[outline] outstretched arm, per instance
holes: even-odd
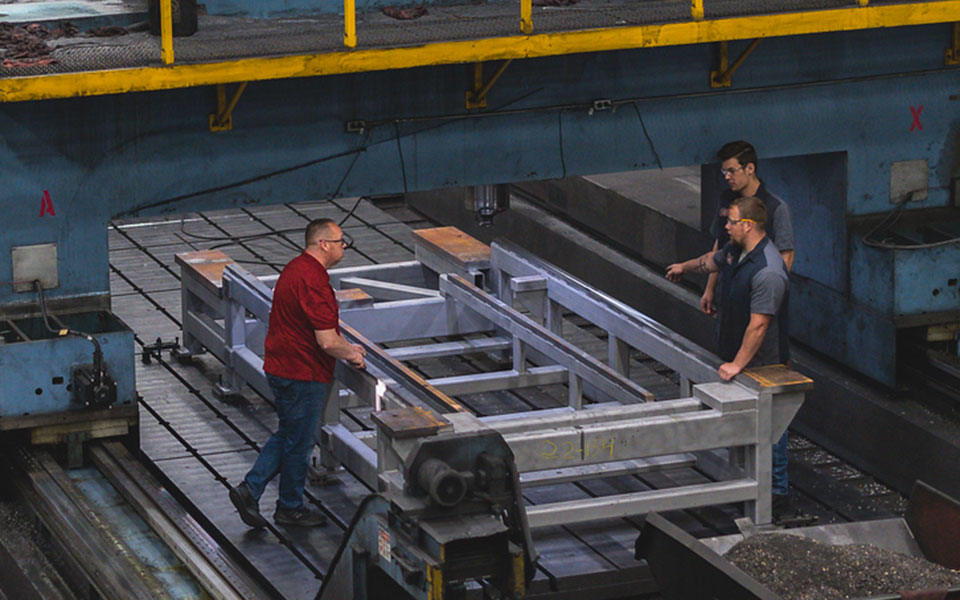
[[[670,280],[675,282],[679,281],[683,274],[691,272],[704,273],[717,273],[719,269],[712,259],[716,251],[712,250],[698,257],[681,263],[675,263],[668,266],[666,272],[666,277]]]
[[[715,311],[714,303],[715,293],[718,277],[718,273],[710,273],[700,302],[701,309],[705,314],[712,315]],[[715,240],[713,248],[714,253],[718,250],[718,240]]]

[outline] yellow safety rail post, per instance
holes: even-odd
[[[703,0],[692,0],[691,8],[692,16],[693,20],[702,20],[704,17],[704,13]]]
[[[232,113],[249,82],[242,82],[238,87],[228,103],[226,97],[226,84],[217,84],[217,108],[216,113],[209,115],[209,128],[211,132],[228,131],[232,129]]]
[[[526,34],[530,34],[533,32],[532,13],[532,0],[521,0],[521,31]]]
[[[960,64],[960,23],[954,23],[952,27],[952,33],[951,38],[952,46],[945,50],[945,65],[956,65]]]
[[[738,58],[731,64],[727,67],[728,57],[728,42],[724,41],[720,42],[720,53],[719,68],[710,72],[710,87],[714,88],[731,87],[732,76],[750,54],[754,51],[761,41],[761,37],[753,40]]]
[[[483,108],[487,107],[487,95],[497,81],[514,59],[508,59],[501,64],[496,70],[488,82],[483,83],[483,62],[478,62],[474,64],[474,89],[466,91],[466,100],[465,105],[466,109]]]
[[[172,5],[171,0],[160,0],[160,18],[161,40],[161,58],[163,63],[168,65],[174,62],[172,22]]]
[[[351,48],[355,48],[357,44],[356,29],[356,19],[355,0],[344,0],[344,46]]]
[[[869,0],[858,0],[859,5],[863,7],[864,7],[868,6],[869,2]]]

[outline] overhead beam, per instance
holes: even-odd
[[[328,53],[242,59],[205,63],[0,78],[0,103],[147,91],[241,82],[343,74],[473,62],[718,42],[725,41],[955,22],[960,20],[960,0],[941,0],[906,4],[855,6],[836,9],[621,27],[469,40],[437,42],[397,48],[354,49]]]

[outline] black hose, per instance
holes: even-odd
[[[102,382],[103,368],[103,356],[100,344],[96,338],[87,333],[66,328],[62,329],[56,329],[50,326],[41,282],[34,279],[33,284],[37,292],[43,323],[48,331],[60,337],[71,335],[84,338],[91,342],[94,346],[93,362],[94,366],[95,388],[99,388]]]

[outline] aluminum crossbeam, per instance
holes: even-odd
[[[526,277],[537,275],[546,279],[548,299],[585,318],[623,342],[643,352],[659,362],[673,369],[694,383],[718,381],[717,369],[721,362],[719,358],[665,327],[656,321],[602,292],[591,287],[508,241],[498,240],[491,244],[491,269],[513,276]]]
[[[399,300],[423,297],[436,297],[440,294],[434,289],[429,289],[421,287],[381,281],[362,277],[350,276],[341,279],[341,286],[347,286],[361,288],[375,298],[383,300]]]
[[[474,353],[499,351],[510,349],[513,343],[509,338],[501,337],[491,337],[440,343],[410,346],[397,348],[391,348],[386,351],[394,358],[398,360],[416,360]]]
[[[378,302],[371,306],[341,310],[340,314],[341,320],[349,324],[355,329],[362,332],[372,342],[379,344],[405,340],[421,339],[491,332],[494,326],[478,314],[446,298],[421,298],[417,299]]]
[[[617,372],[567,341],[517,311],[495,297],[478,288],[460,276],[453,274],[442,274],[440,280],[440,290],[442,294],[468,307],[539,352],[563,366],[574,375],[590,383],[609,396],[625,403],[632,403],[653,398],[652,394],[641,386]]]
[[[654,511],[664,511],[753,500],[757,494],[757,482],[751,479],[742,479],[720,482],[697,484],[672,488],[570,501],[558,502],[526,507],[528,521],[531,528],[578,523],[643,514]]]
[[[757,436],[757,411],[751,410],[722,414],[718,411],[708,410],[688,413],[632,419],[575,427],[554,428],[513,433],[503,436],[513,451],[520,472],[575,465],[581,465],[718,448],[756,444]]]

